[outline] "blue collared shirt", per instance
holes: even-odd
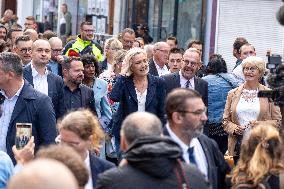
[[[50,66],[51,72],[57,75],[58,75],[58,63],[52,60],[50,60],[48,64]]]
[[[5,99],[2,105],[1,106],[3,113],[2,111],[2,115],[0,118],[1,127],[0,128],[0,150],[6,152],[7,152],[6,145],[6,139],[9,126],[12,115],[15,105],[24,85],[24,81],[21,86],[14,96],[9,99],[6,95],[4,91],[0,91],[5,97]]]

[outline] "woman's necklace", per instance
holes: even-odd
[[[250,102],[255,102],[253,101],[257,98],[258,90],[259,89],[253,90],[249,90],[244,88],[242,91],[242,94],[241,95],[243,99],[247,102],[252,103]]]

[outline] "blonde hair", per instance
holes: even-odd
[[[265,62],[262,58],[255,56],[250,56],[248,57],[242,61],[242,65],[241,63],[243,70],[245,67],[249,67],[253,66],[257,67],[261,74],[262,75],[263,75],[266,69],[265,66],[266,66]]]
[[[243,140],[241,148],[240,160],[235,168],[232,173],[232,180],[233,188],[236,188],[237,185],[241,183],[247,183],[249,182],[256,186],[260,183],[265,175],[270,174],[278,174],[280,170],[284,170],[283,160],[281,160],[282,151],[281,150],[282,141],[278,130],[271,125],[262,123],[258,126],[256,126],[252,129],[250,134],[246,140],[244,138]]]
[[[131,49],[126,53],[123,63],[122,62],[121,75],[128,76],[130,76],[132,73],[131,68],[130,70],[132,63],[132,58],[137,55],[140,54],[144,54],[146,58],[147,56],[146,52],[145,50],[138,47],[135,47]]]
[[[104,50],[105,53],[107,49],[114,48],[123,49],[123,45],[122,44],[117,38],[113,37],[108,39],[105,41]]]
[[[59,130],[63,129],[74,132],[77,135],[83,140],[86,141],[90,140],[91,144],[91,149],[89,150],[99,150],[100,146],[100,141],[104,138],[104,134],[100,126],[99,122],[97,118],[90,110],[84,109],[78,109],[80,110],[73,111],[64,116],[62,120],[58,123],[58,126]]]

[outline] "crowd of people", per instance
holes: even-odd
[[[202,62],[202,41],[192,40],[185,49],[179,47],[176,37],[170,36],[164,41],[153,42],[146,26],[138,25],[136,31],[131,28],[125,28],[117,36],[107,39],[102,47],[94,38],[94,27],[91,22],[83,21],[80,25],[78,36],[70,36],[70,15],[67,5],[63,3],[62,8],[64,16],[60,30],[62,36],[48,30],[41,34],[34,17],[28,16],[23,27],[13,20],[10,11],[6,11],[0,25],[0,188],[16,189],[21,188],[59,188],[63,189],[84,188],[144,188],[196,188],[200,189],[251,188],[270,188],[277,189],[283,186],[284,165],[283,140],[279,132],[282,118],[279,107],[267,99],[257,97],[259,90],[270,90],[265,81],[266,68],[264,59],[256,56],[256,49],[244,37],[238,37],[233,44],[233,54],[237,59],[234,70],[229,73],[224,58],[219,54],[211,54],[208,63]],[[28,123],[32,125],[32,137],[22,149],[15,147],[17,123]]]

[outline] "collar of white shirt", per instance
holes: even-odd
[[[188,80],[182,76],[181,71],[179,71],[180,79],[180,84],[182,88],[185,88],[186,84],[186,83]],[[194,90],[195,86],[194,77],[193,77],[189,80],[190,82],[190,83]]]
[[[158,72],[159,76],[164,75],[170,73],[170,72],[165,64],[162,68],[153,60],[156,68]]]
[[[40,76],[42,75],[39,75],[39,74],[35,68],[34,67],[32,62],[31,67],[32,71],[32,75],[33,77]],[[45,71],[44,75],[47,76],[48,72],[48,71],[46,68]]]

